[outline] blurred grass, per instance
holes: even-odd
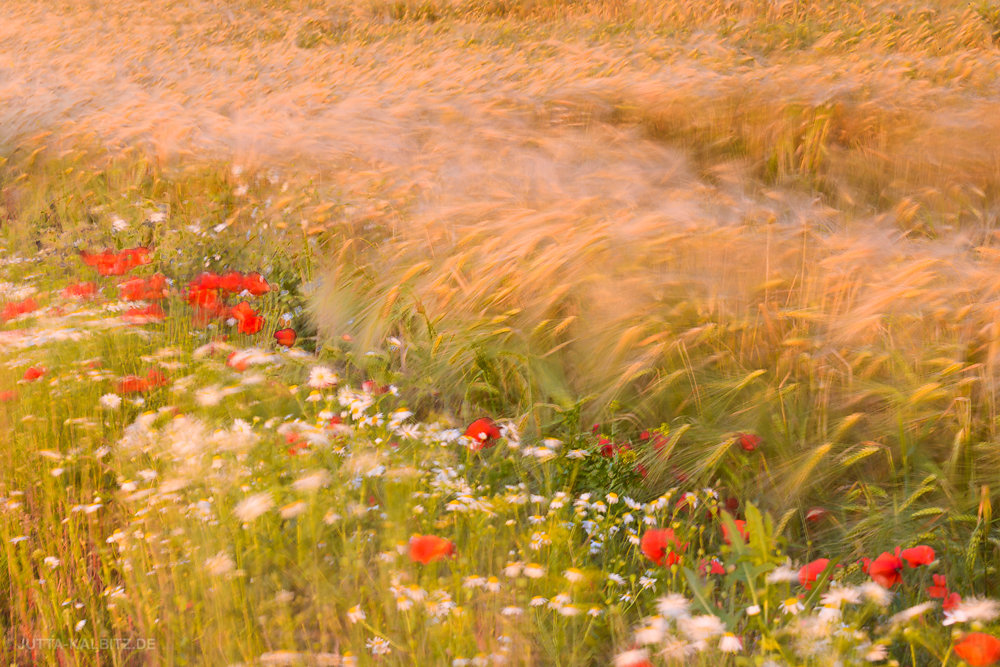
[[[186,91],[162,66],[129,71],[130,81],[171,101],[170,112],[120,114],[124,92],[103,106],[56,101],[80,116],[74,124],[27,115],[9,123],[2,177],[4,228],[15,244],[70,251],[81,227],[100,225],[112,211],[128,216],[136,200],[169,210],[169,224],[145,228],[138,240],[189,253],[180,266],[192,275],[203,257],[273,262],[310,296],[321,340],[354,339],[356,359],[381,380],[405,381],[422,411],[517,416],[532,433],[542,433],[582,403],[581,425],[615,418],[633,430],[662,423],[689,427],[669,464],[650,460],[650,486],[673,483],[673,468],[762,494],[761,506],[780,509],[816,503],[868,508],[854,530],[903,534],[922,519],[906,501],[933,474],[937,492],[965,512],[978,503],[983,487],[1000,488],[997,471],[997,229],[1000,189],[996,17],[989,6],[947,1],[885,5],[869,2],[450,2],[427,0],[346,4],[290,1],[253,3],[254,10],[213,12],[196,3],[168,3],[163,9],[176,23],[172,44],[126,39],[133,64],[156,58],[188,67]],[[754,430],[765,438],[767,465],[746,466],[732,449],[732,432]],[[171,227],[225,225],[225,233],[190,250]],[[109,26],[129,33],[143,3],[122,2]],[[213,69],[182,49],[200,41],[212,45]],[[35,5],[19,1],[4,10],[32,24]],[[246,166],[242,196],[227,163],[234,158]],[[65,4],[54,25],[73,20],[75,5]],[[111,57],[87,37],[94,58]],[[284,120],[272,107],[297,111]],[[271,104],[282,85],[293,91]],[[51,125],[54,135],[30,137]]]

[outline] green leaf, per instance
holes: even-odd
[[[804,605],[807,610],[812,609],[820,595],[825,585],[831,576],[834,569],[838,563],[840,559],[831,559],[831,560],[813,583],[811,591],[804,601]]]

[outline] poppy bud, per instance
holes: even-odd
[[[291,328],[286,328],[275,331],[274,335],[275,340],[278,344],[284,347],[291,347],[295,343],[297,336],[295,330]]]

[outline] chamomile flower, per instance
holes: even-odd
[[[358,604],[347,611],[347,617],[349,622],[353,624],[366,619],[366,615]]]
[[[767,583],[781,583],[798,581],[799,575],[799,570],[786,564],[787,565],[778,566],[767,575],[766,580]]]
[[[719,650],[725,653],[737,653],[743,650],[743,645],[741,639],[733,633],[725,633],[720,640]]]
[[[821,596],[821,603],[825,606],[834,607],[838,608],[844,604],[858,604],[861,600],[861,594],[857,588],[836,585],[832,585],[827,592]]]
[[[945,612],[945,619],[942,624],[947,626],[952,624],[978,621],[983,622],[989,622],[995,620],[1000,614],[1000,604],[995,600],[983,598],[968,598],[960,602],[951,609]]]
[[[244,523],[250,523],[265,513],[273,507],[274,503],[273,499],[269,493],[265,492],[249,496],[240,502],[234,509],[234,513],[239,520]]]
[[[333,387],[339,383],[339,376],[328,367],[324,366],[314,366],[310,371],[309,377],[307,382],[308,386],[314,389],[321,389]]]
[[[685,637],[691,641],[696,642],[703,642],[715,637],[720,636],[726,631],[724,622],[716,616],[711,614],[706,614],[690,617],[685,617],[677,619],[677,627]]]
[[[523,575],[532,579],[538,579],[545,575],[545,568],[537,563],[530,563],[523,567]]]
[[[386,639],[376,636],[366,640],[366,644],[373,656],[380,656],[389,654],[391,651],[391,645]]]
[[[908,608],[893,615],[889,620],[890,625],[894,625],[906,623],[922,615],[936,606],[936,602],[929,601]]]
[[[858,591],[864,599],[881,607],[887,607],[891,601],[893,596],[892,592],[884,588],[874,581],[869,581],[858,587]]]
[[[503,575],[509,578],[515,578],[521,575],[524,567],[520,561],[515,562],[511,562],[506,565],[502,571]]]
[[[662,617],[669,619],[676,619],[688,616],[689,602],[683,595],[676,593],[672,593],[657,600],[657,609]]]
[[[804,607],[798,597],[791,597],[784,600],[780,605],[783,612],[790,615],[796,614],[804,609]]]

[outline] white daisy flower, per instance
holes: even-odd
[[[781,609],[787,614],[793,615],[805,609],[801,602],[797,597],[789,597],[781,603]]]
[[[274,503],[273,499],[269,493],[264,492],[249,496],[240,502],[234,509],[234,513],[239,520],[244,523],[248,523],[253,521],[265,513],[273,507]]]
[[[348,610],[347,615],[348,621],[353,624],[366,619],[366,615],[359,605],[356,605]]]
[[[614,667],[637,667],[648,663],[649,659],[649,651],[645,649],[633,649],[615,656],[613,663]]]
[[[891,625],[906,623],[915,618],[920,616],[936,606],[935,602],[929,601],[908,608],[897,613],[888,619]]]
[[[969,598],[962,601],[951,609],[945,612],[945,619],[942,624],[947,626],[951,624],[977,621],[982,622],[989,622],[1000,616],[1000,604],[995,600],[983,598]]]
[[[120,396],[114,393],[108,393],[101,396],[99,400],[100,406],[104,409],[110,410],[118,408],[121,404],[122,400]]]
[[[324,366],[314,366],[310,371],[309,377],[307,383],[309,387],[316,389],[322,389],[332,387],[339,383],[339,376],[328,367]]]
[[[539,564],[533,563],[528,563],[523,570],[523,574],[527,577],[533,579],[541,578],[545,573],[545,568]]]
[[[881,607],[887,607],[891,601],[893,596],[892,592],[884,588],[874,581],[869,581],[859,586],[858,590],[864,599]]]
[[[682,595],[677,593],[672,593],[657,600],[657,608],[661,616],[668,619],[674,619],[683,618],[688,616],[689,601]]]
[[[721,635],[726,631],[725,623],[715,615],[708,614],[691,617],[682,617],[677,620],[678,629],[691,641],[696,642],[702,642]]]
[[[737,653],[743,650],[742,640],[733,633],[725,633],[720,641],[719,650],[725,653]]]

